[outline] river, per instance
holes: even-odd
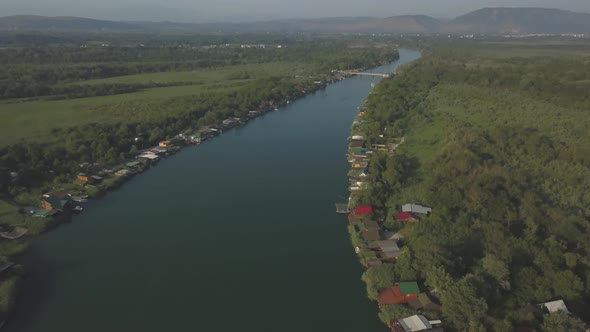
[[[346,218],[335,213],[334,203],[346,195],[348,165],[345,157],[350,126],[360,106],[379,77],[354,77],[339,82],[239,128],[234,129],[200,146],[185,149],[101,199],[87,204],[84,213],[53,231],[34,240],[31,249],[21,260],[28,273],[16,316],[5,327],[6,331],[32,332],[95,331],[285,331],[387,331],[377,318],[377,306],[367,299],[364,285],[360,279],[362,269],[356,258],[346,230]],[[399,61],[372,70],[376,72],[391,72],[399,65],[419,58],[417,52],[401,49]]]

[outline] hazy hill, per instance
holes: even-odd
[[[0,18],[0,30],[25,31],[76,31],[80,32],[99,31],[126,32],[261,32],[284,33],[311,32],[350,32],[409,34],[460,33],[504,34],[547,33],[590,33],[590,14],[577,13],[555,9],[531,8],[484,8],[456,18],[449,22],[442,22],[432,17],[421,15],[407,15],[384,18],[362,17],[281,20],[249,23],[209,23],[203,24],[164,22],[121,22],[72,17],[13,16]]]
[[[577,33],[590,32],[590,14],[578,13],[556,9],[536,8],[484,8],[456,18],[447,24],[444,31],[471,33],[481,33],[496,34],[515,33],[519,34],[526,33]]]
[[[82,32],[101,31],[136,31],[140,30],[137,26],[130,24],[121,22],[74,17],[51,17],[39,16],[19,15],[0,18],[0,30],[44,31],[78,31]]]
[[[422,15],[405,15],[403,16],[395,16],[382,19],[375,19],[369,20],[345,27],[343,30],[352,32],[356,31],[363,32],[384,32],[407,33],[435,33],[441,28],[441,22],[431,17]]]

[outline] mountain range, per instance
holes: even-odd
[[[91,32],[105,31],[110,32],[257,32],[284,33],[313,32],[418,34],[545,34],[590,33],[590,14],[567,11],[558,9],[536,8],[483,8],[458,17],[449,21],[444,21],[423,15],[414,15],[394,16],[386,18],[362,17],[354,17],[311,19],[296,19],[246,23],[210,23],[134,22],[100,20],[75,17],[16,16],[0,17],[0,31],[58,31]]]

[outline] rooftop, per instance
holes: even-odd
[[[555,301],[547,302],[540,305],[545,308],[549,311],[549,313],[560,312],[567,314],[570,314],[570,312],[565,304],[563,300],[557,300]]]
[[[360,206],[355,209],[355,214],[358,215],[362,215],[369,214],[369,215],[373,214],[372,207],[370,206],[366,205],[364,206]]]
[[[398,321],[403,328],[406,332],[414,332],[423,331],[427,330],[432,329],[432,326],[428,320],[422,315],[416,315],[408,317],[398,320]]]
[[[410,220],[419,219],[413,213],[409,212],[398,212],[393,215],[394,219],[398,220],[399,221],[406,221]]]
[[[420,292],[418,285],[415,281],[410,281],[412,282],[400,282],[398,283],[401,293],[405,295],[410,294],[419,294]]]
[[[404,204],[402,207],[402,211],[405,212],[411,212],[425,214],[430,214],[433,210],[429,207],[424,206],[416,204]]]

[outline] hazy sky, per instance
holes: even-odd
[[[382,17],[406,14],[423,14],[441,18],[451,18],[484,7],[537,7],[558,8],[590,13],[590,0],[353,0],[181,0],[0,0],[0,16],[20,14],[79,16],[95,18],[122,20],[163,20],[192,22],[215,21],[242,21],[321,17],[354,16],[375,16]]]

